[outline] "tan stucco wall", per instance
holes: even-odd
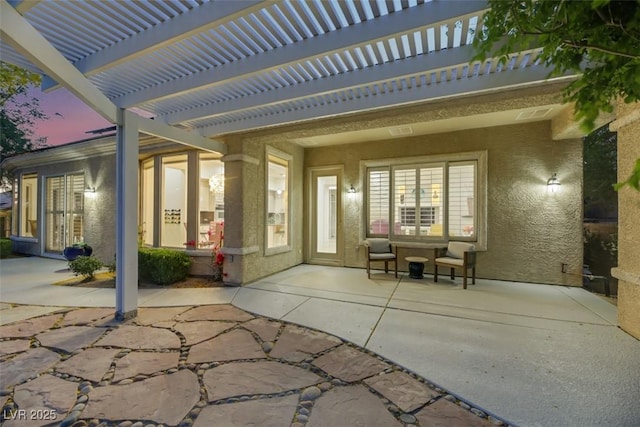
[[[305,153],[305,167],[336,165],[344,165],[344,180],[347,187],[351,182],[359,189],[357,201],[345,199],[345,266],[365,267],[365,254],[360,245],[360,236],[363,229],[362,194],[364,176],[360,176],[360,160],[366,160],[431,155],[484,150],[488,150],[488,250],[478,255],[477,276],[488,278],[580,286],[580,276],[561,274],[561,263],[568,263],[570,272],[579,274],[582,267],[582,143],[580,139],[552,141],[550,122],[537,123],[481,129],[384,141],[307,149]],[[546,181],[555,171],[562,183],[561,191],[553,195],[547,192]],[[403,250],[402,256],[420,252]],[[431,258],[431,250],[425,253]]]
[[[225,261],[224,269],[226,274],[225,282],[229,284],[244,284],[301,263],[303,244],[302,226],[303,174],[304,150],[298,145],[284,141],[276,136],[267,134],[252,135],[231,137],[226,141],[229,147],[226,159],[235,159],[231,161],[225,160]],[[272,255],[265,255],[266,200],[265,195],[267,190],[266,171],[266,146],[274,148],[292,157],[290,172],[291,216],[290,250]],[[237,159],[237,155],[248,156],[244,159]]]
[[[613,270],[613,275],[618,278],[618,322],[620,327],[640,340],[640,192],[626,186],[619,191],[618,201],[619,205],[618,238],[618,267]],[[628,105],[621,102],[617,106],[616,112],[617,120],[611,124],[611,129],[618,132],[618,180],[623,181],[629,177],[637,159],[640,158],[640,103]]]

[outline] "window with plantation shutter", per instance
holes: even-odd
[[[370,169],[368,175],[367,195],[368,205],[368,221],[369,227],[368,234],[371,236],[387,236],[389,232],[389,215],[390,173],[387,167],[382,169]]]
[[[452,154],[448,159],[446,155],[407,159],[391,159],[387,161],[371,161],[371,166],[366,169],[368,188],[366,193],[368,232],[367,237],[388,237],[397,241],[408,240],[442,243],[455,240],[482,242],[482,246],[486,245],[486,231],[477,229],[481,218],[485,218],[485,202],[479,203],[478,192],[480,188],[486,188],[486,152]]]
[[[476,177],[476,168],[475,163],[452,163],[449,167],[448,187],[449,189],[448,200],[449,236],[460,236],[473,237],[475,234],[475,199]]]

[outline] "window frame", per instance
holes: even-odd
[[[18,219],[16,232],[17,236],[26,239],[38,239],[41,230],[40,223],[40,212],[41,208],[39,194],[41,176],[36,172],[22,172],[17,180],[18,189],[16,196],[17,207],[16,211]],[[35,184],[29,194],[30,200],[26,201],[25,179],[33,180]],[[32,230],[27,234],[27,228],[30,228],[28,220],[35,220],[38,231],[34,234]],[[25,203],[35,204],[35,208],[30,209],[32,216],[35,215],[35,218],[27,218],[26,212],[28,208]]]
[[[425,244],[439,244],[444,246],[450,241],[467,241],[476,245],[476,250],[487,250],[487,229],[488,155],[487,151],[473,151],[429,156],[390,158],[371,160],[364,160],[360,162],[362,181],[365,185],[364,197],[363,224],[361,235],[363,239],[370,237],[386,237],[395,242],[419,246]],[[442,236],[428,236],[417,233],[412,235],[396,234],[395,226],[392,226],[395,204],[394,169],[413,167],[419,168],[430,167],[438,164],[444,164],[443,185],[440,196],[443,213],[443,225]],[[475,163],[474,202],[474,212],[475,234],[471,236],[449,236],[449,168],[458,164],[471,163]],[[389,198],[388,227],[387,234],[375,234],[370,232],[369,179],[369,172],[387,170],[389,175]]]
[[[292,166],[293,156],[270,146],[266,146],[265,151],[265,174],[264,225],[264,244],[265,256],[279,254],[292,251],[291,243],[292,239],[291,233],[292,209],[292,197],[291,193],[292,183]],[[269,246],[269,188],[270,176],[269,172],[271,163],[286,167],[286,188],[285,231],[286,237],[285,244],[276,246]]]

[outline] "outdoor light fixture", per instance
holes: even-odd
[[[356,192],[356,190],[352,184],[351,185],[349,189],[348,188],[348,193],[351,194],[355,194]]]
[[[96,192],[96,190],[95,186],[87,186],[85,190],[84,189],[85,194],[91,194]]]
[[[551,192],[554,193],[558,190],[560,185],[561,185],[556,173],[554,173],[547,181],[547,185]]]

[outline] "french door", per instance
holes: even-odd
[[[343,265],[342,196],[342,167],[330,167],[326,168],[312,168],[309,172],[310,176],[309,207],[310,216],[309,231],[310,241],[309,254],[309,262],[314,264]]]
[[[84,238],[84,174],[71,174],[67,175],[46,177],[45,192],[45,253],[62,253],[65,247],[73,244],[82,242]]]

